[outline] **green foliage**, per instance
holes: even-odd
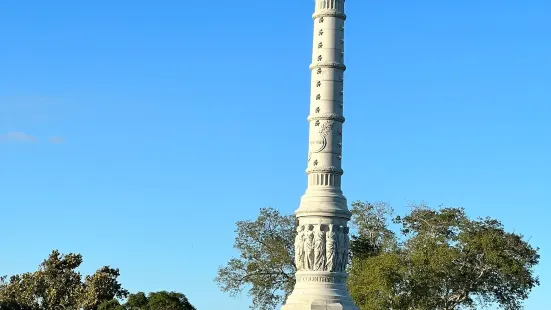
[[[32,310],[39,309],[40,306],[35,296],[39,295],[39,287],[41,283],[39,281],[39,276],[34,273],[23,273],[25,274],[11,276],[7,282],[6,277],[2,277],[2,286],[0,286],[0,302],[6,306],[4,307],[19,307]]]
[[[110,299],[112,300],[107,300],[103,302],[98,306],[97,310],[125,310],[125,308],[115,299]]]
[[[138,292],[135,294],[130,294],[128,297],[127,302],[125,305],[126,309],[131,310],[146,310],[148,305],[148,300],[146,296],[143,292]]]
[[[103,301],[110,301],[116,298],[124,298],[128,295],[128,291],[122,288],[122,285],[116,280],[120,275],[119,269],[113,269],[107,266],[104,266],[90,276],[86,276],[81,296],[80,297],[80,305],[86,310],[90,309],[90,310],[98,308],[99,304]]]
[[[0,301],[0,310],[34,310],[33,308],[26,306],[20,304],[14,301]]]
[[[0,301],[1,309],[42,310],[55,310],[59,309],[72,310],[97,310],[99,305],[106,300],[110,300],[116,297],[126,297],[126,292],[117,281],[119,274],[118,270],[105,267],[98,270],[93,276],[88,276],[83,283],[81,274],[75,270],[82,264],[82,255],[71,253],[64,255],[55,249],[40,265],[38,271],[11,276],[7,282],[5,277],[1,278],[0,293]]]
[[[86,276],[83,282],[80,273],[75,271],[82,262],[82,255],[70,253],[62,256],[57,250],[51,253],[48,258],[40,266],[38,271],[9,277],[0,277],[0,310],[136,310],[197,310],[190,303],[184,294],[164,291],[150,293],[148,298],[142,291],[135,294],[129,294],[118,281],[120,274],[119,270],[105,266],[97,270],[94,274]],[[118,299],[123,299],[128,296],[127,302],[121,305]]]
[[[290,215],[282,215],[276,210],[272,208],[262,208],[256,221],[241,221],[237,223],[236,236],[234,246],[240,253],[239,258],[232,258],[226,266],[219,268],[216,280],[222,291],[229,293],[232,297],[238,295],[245,287],[249,287],[249,294],[253,299],[253,307],[262,310],[273,309],[284,300],[291,292],[295,283],[294,275],[296,268],[294,261],[294,239],[296,224],[294,216]]]
[[[403,295],[403,287],[402,274],[407,272],[403,257],[400,251],[396,234],[389,228],[393,210],[388,204],[380,202],[374,203],[357,201],[352,203],[350,210],[352,214],[350,225],[358,232],[351,237],[350,250],[352,258],[349,273],[348,288],[356,303],[362,309],[376,310],[383,309],[400,309],[406,302]]]
[[[137,292],[139,293],[129,295],[127,302],[124,306],[124,310],[196,310],[196,308],[191,304],[184,294],[173,292],[159,291],[161,292],[156,292],[150,293],[148,297],[142,292]]]
[[[524,240],[522,235],[506,232],[499,221],[489,218],[471,220],[461,208],[443,208],[435,210],[422,206],[414,206],[406,216],[392,218],[393,210],[385,203],[354,202],[351,207],[352,216],[351,225],[355,232],[350,243],[351,257],[348,285],[350,293],[361,310],[449,310],[470,309],[489,304],[496,304],[506,310],[519,310],[530,292],[539,282],[532,269],[539,263],[538,249],[533,247]],[[296,225],[293,215],[285,216],[273,209],[261,209],[259,217],[254,221],[241,221],[237,223],[235,247],[240,253],[239,257],[231,259],[226,266],[219,268],[216,280],[222,290],[235,296],[247,287],[253,299],[253,308],[263,310],[275,309],[292,291],[295,282],[294,249],[293,245]],[[400,228],[397,233],[389,227],[392,223]]]
[[[445,208],[433,210],[423,206],[416,206],[406,217],[396,217],[393,222],[400,225],[404,241],[393,245],[375,255],[364,255],[366,247],[361,237],[352,240],[351,247],[353,259],[348,286],[353,297],[361,309],[371,310],[386,309],[428,310],[433,309],[452,310],[470,308],[494,303],[507,310],[522,309],[522,301],[526,299],[532,288],[539,284],[537,277],[533,273],[533,268],[539,261],[538,249],[531,247],[520,235],[506,232],[500,222],[489,218],[473,220],[469,219],[462,208]],[[369,245],[368,250],[377,246]]]
[[[373,203],[356,201],[352,203],[350,211],[352,215],[350,226],[356,230],[357,234],[352,236],[352,241],[350,244],[350,249],[354,256],[360,258],[365,258],[374,256],[384,252],[395,250],[397,246],[397,240],[394,232],[389,227],[389,218],[393,215],[393,210],[387,203]]]
[[[363,310],[367,309],[371,310],[388,309],[407,309],[407,290],[403,287],[407,284],[403,280],[403,276],[407,271],[407,267],[404,263],[404,257],[394,252],[388,252],[368,257],[354,258],[349,273],[348,287],[351,295],[358,306]]]
[[[59,251],[53,251],[48,258],[40,266],[39,271],[35,273],[35,285],[37,286],[36,297],[42,297],[42,308],[47,309],[61,308],[65,309],[78,307],[78,300],[79,296],[82,292],[81,278],[81,274],[75,271],[82,263],[82,255],[70,253],[66,255],[62,255]]]
[[[148,300],[148,309],[151,310],[195,310],[195,308],[191,305],[186,297],[181,293],[161,291],[162,292],[150,293]]]
[[[56,250],[51,253],[49,257],[40,264],[39,270],[9,277],[0,277],[0,310],[136,310],[197,310],[190,303],[184,294],[164,291],[152,293],[147,298],[144,293],[129,294],[118,281],[120,274],[119,270],[106,266],[100,268],[94,274],[86,276],[83,282],[80,273],[75,271],[82,262],[82,255],[70,253],[65,255]],[[118,300],[128,297],[127,302],[122,306]]]

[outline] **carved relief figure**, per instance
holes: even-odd
[[[329,225],[329,230],[326,234],[326,255],[325,270],[328,271],[335,271],[336,253],[337,249],[336,236],[337,236],[336,231],[336,225]]]
[[[345,269],[345,262],[343,261],[344,255],[346,251],[345,244],[345,238],[344,227],[340,226],[339,228],[338,226],[337,237],[338,242],[337,251],[337,261],[335,271],[340,272],[344,271]]]
[[[309,270],[313,270],[314,266],[315,255],[314,250],[314,232],[313,230],[314,226],[312,225],[308,225],[308,229],[305,233],[305,241],[304,245],[305,253],[305,258],[304,269]]]
[[[316,232],[315,230],[314,247],[315,261],[313,270],[320,271],[324,271],[325,259],[325,252],[326,246],[325,233],[323,225],[318,225]]]
[[[343,233],[344,237],[344,241],[343,248],[344,248],[342,262],[343,260],[343,271],[345,271],[348,264],[349,254],[349,241],[350,243],[349,236],[349,227],[343,227],[344,231]]]
[[[297,270],[303,270],[304,268],[304,253],[305,255],[304,246],[305,239],[304,232],[304,226],[301,226],[297,227],[297,234],[295,238],[295,263]]]

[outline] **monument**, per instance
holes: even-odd
[[[349,240],[347,223],[352,215],[347,207],[347,202],[341,191],[342,129],[344,121],[343,112],[343,74],[346,68],[344,64],[344,22],[346,18],[344,11],[344,0],[315,0],[312,65],[310,65],[311,77],[310,114],[308,118],[309,126],[309,145],[307,173],[308,187],[295,214],[299,222],[295,243],[296,283],[293,291],[286,301],[281,310],[359,310],[353,303],[346,286]]]

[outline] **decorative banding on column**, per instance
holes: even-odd
[[[311,173],[309,174],[308,175],[308,183],[309,187],[340,187],[341,179],[341,175],[334,174],[328,173]]]
[[[343,64],[336,62],[317,62],[319,63],[312,64],[309,66],[310,70],[312,70],[316,68],[332,68],[339,69],[343,71],[347,70],[346,69],[346,66]]]
[[[306,173],[308,174],[313,173],[329,173],[339,175],[343,175],[343,169],[334,166],[330,166],[328,167],[318,167],[306,169]]]
[[[300,283],[302,282],[313,283],[340,283],[345,284],[347,276],[345,272],[321,272],[317,271],[315,272],[303,271],[299,271],[296,276],[296,281]]]
[[[347,17],[346,14],[340,11],[336,10],[324,10],[326,11],[317,12],[312,15],[312,18],[315,19],[322,17],[334,17],[346,20]]]
[[[319,113],[321,114],[310,115],[307,119],[310,123],[310,121],[321,120],[330,120],[337,121],[343,123],[345,122],[345,118],[343,116],[336,113]]]

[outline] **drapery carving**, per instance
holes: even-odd
[[[305,249],[306,255],[304,267],[308,270],[313,270],[314,268],[315,255],[314,248],[314,236],[313,225],[309,225],[308,229],[305,233],[306,238],[305,245]]]
[[[336,264],[337,238],[336,226],[334,225],[330,225],[329,230],[326,235],[326,261],[325,270],[328,271],[334,271],[335,269]]]
[[[305,248],[304,250],[305,236],[303,232],[304,230],[304,226],[300,226],[298,227],[297,228],[297,234],[295,238],[295,264],[297,269],[299,270],[303,270],[304,268]]]
[[[310,224],[297,227],[297,234],[295,238],[295,264],[298,271],[319,271],[344,272],[348,263],[349,243],[349,227],[331,224],[322,224],[316,225]]]
[[[320,224],[316,229],[315,233],[314,246],[314,253],[315,261],[313,270],[318,271],[324,270],[325,264],[325,260],[326,252],[325,254],[326,247],[325,232]]]

